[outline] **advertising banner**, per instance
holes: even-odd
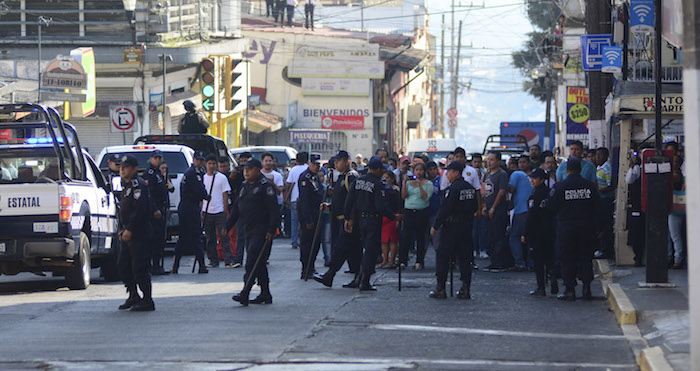
[[[322,126],[324,129],[343,130],[360,130],[364,129],[364,116],[322,116]]]
[[[316,95],[319,96],[369,96],[370,87],[368,79],[353,79],[311,78],[304,78],[302,81],[302,94],[306,96]]]
[[[590,115],[589,108],[589,95],[587,87],[567,87],[567,117],[566,121],[567,125],[566,138],[567,147],[574,140],[580,140],[586,146],[589,138],[588,133],[588,120]]]
[[[384,62],[376,61],[377,62],[367,61],[342,61],[342,63],[336,60],[312,60],[304,58],[302,59],[294,59],[290,62],[288,76],[294,78],[311,78],[315,77],[322,78],[345,78],[368,79],[384,79]]]

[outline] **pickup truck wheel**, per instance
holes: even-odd
[[[90,252],[90,240],[84,232],[80,233],[78,260],[75,261],[75,265],[70,270],[66,272],[66,281],[70,290],[79,290],[86,289],[90,284],[91,265]]]

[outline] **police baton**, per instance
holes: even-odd
[[[243,288],[240,294],[241,298],[240,302],[243,306],[247,306],[250,292],[257,276],[257,271],[262,261],[262,257],[266,255],[272,244],[272,239],[268,239],[270,240],[266,240],[250,272],[248,272],[248,277],[247,277]]]
[[[323,207],[321,204],[320,208],[319,215],[314,233],[314,235],[309,253],[309,257],[308,258],[304,277],[304,281],[308,281],[311,270],[312,271],[311,267],[317,252],[316,245],[320,232],[321,225],[321,221],[323,216]],[[319,245],[320,248],[320,242]]]
[[[454,295],[454,274],[453,276],[454,270],[454,262],[452,259],[450,262],[450,296],[453,297]]]

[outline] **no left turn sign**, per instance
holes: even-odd
[[[139,129],[137,124],[138,118],[136,105],[124,105],[120,106],[110,106],[110,132],[114,133],[135,132]]]

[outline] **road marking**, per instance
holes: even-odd
[[[579,363],[571,362],[524,361],[508,360],[499,360],[457,359],[438,359],[386,358],[377,359],[367,358],[334,358],[331,361],[342,364],[380,364],[393,365],[397,363],[426,365],[427,364],[452,365],[463,366],[490,366],[513,367],[558,367],[570,369],[580,369],[584,368],[603,369],[637,369],[636,364],[596,363],[583,362]],[[286,359],[280,362],[298,363],[311,362],[318,363],[329,362],[329,359],[311,358],[305,358],[303,359]]]
[[[499,330],[483,329],[475,329],[459,327],[445,327],[416,325],[380,324],[368,326],[371,328],[382,330],[417,331],[462,334],[486,335],[501,336],[532,337],[537,338],[560,339],[583,340],[618,340],[623,341],[628,339],[623,335],[608,335],[586,334],[568,334],[552,333],[526,332]]]

